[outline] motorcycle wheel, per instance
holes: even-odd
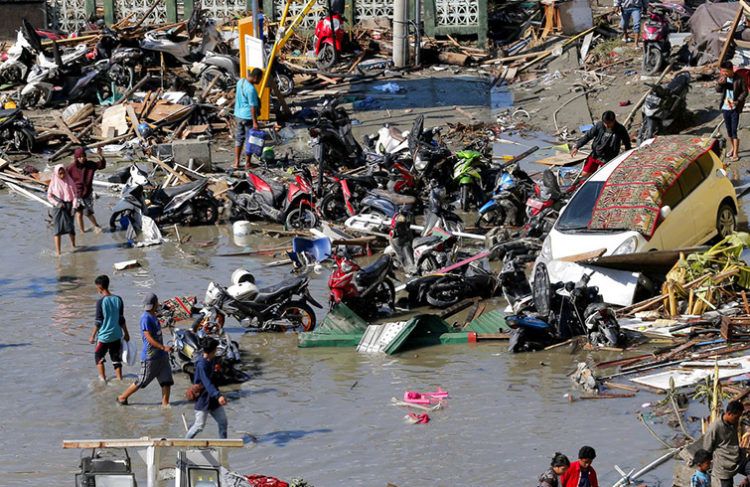
[[[644,141],[653,138],[656,134],[656,124],[653,118],[647,117],[643,120],[637,139],[638,146]]]
[[[347,216],[346,208],[341,196],[338,192],[326,194],[322,199],[319,206],[322,217],[327,220],[336,221],[343,221]]]
[[[312,308],[304,301],[299,300],[297,301],[291,301],[282,305],[279,313],[281,318],[288,318],[291,322],[296,323],[295,330],[298,331],[308,332],[313,330],[316,325],[316,316]]]
[[[306,207],[301,208],[295,208],[294,210],[290,211],[285,220],[285,230],[290,230],[307,229],[315,227],[317,225],[318,221],[317,217],[313,211]]]
[[[284,96],[291,96],[294,91],[294,83],[293,78],[286,74],[276,73],[275,76],[275,80],[280,93]]]
[[[374,301],[376,309],[377,309],[384,305],[388,306],[391,310],[395,310],[395,287],[392,281],[386,278],[384,281],[379,284],[374,293]]]
[[[483,214],[477,219],[476,224],[477,228],[486,228],[490,227],[499,226],[498,222],[503,222],[505,218],[503,210],[501,208],[497,208],[487,212]]]
[[[337,54],[332,44],[324,43],[321,47],[316,60],[316,64],[319,69],[324,70],[331,68],[335,63],[337,59]]]
[[[34,135],[31,131],[26,128],[24,128],[15,131],[13,135],[13,145],[15,149],[20,152],[30,152],[33,150],[35,143],[35,139]]]
[[[209,225],[213,224],[217,221],[219,212],[218,207],[215,201],[208,199],[197,199],[193,204],[193,219],[192,224],[197,225]]]
[[[417,264],[417,268],[420,275],[430,274],[440,268],[440,267],[435,257],[431,254],[421,255]]]
[[[470,192],[471,194],[470,188],[468,184],[463,184],[460,188],[460,203],[462,211],[469,211],[471,202],[470,199]]]
[[[231,87],[231,84],[224,72],[218,68],[212,66],[201,72],[199,82],[202,89],[206,89],[210,85],[214,78],[219,78],[214,85],[214,87],[220,90],[225,90]]]
[[[442,279],[438,281],[427,291],[426,298],[427,302],[432,306],[440,308],[445,308],[453,305],[459,302],[464,296],[463,288],[464,284],[463,279],[457,276],[453,276],[456,278]]]
[[[645,75],[650,76],[660,73],[663,63],[663,57],[661,49],[652,45],[648,45],[645,50],[643,60],[642,69]]]

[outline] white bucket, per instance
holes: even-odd
[[[233,236],[238,237],[247,236],[252,234],[252,224],[248,221],[235,221],[232,226],[233,230]]]

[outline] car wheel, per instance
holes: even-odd
[[[722,203],[717,214],[716,225],[717,233],[719,238],[722,239],[730,235],[736,231],[736,218],[734,210],[730,204]]]

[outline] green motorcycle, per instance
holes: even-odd
[[[477,197],[481,194],[482,180],[480,171],[482,164],[482,153],[472,150],[463,150],[456,153],[457,160],[453,169],[453,178],[459,185],[460,204],[463,211],[468,211],[472,202],[477,203],[478,201]]]

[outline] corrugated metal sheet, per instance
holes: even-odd
[[[360,342],[357,347],[357,352],[368,353],[385,353],[392,354],[394,346],[397,349],[414,329],[417,323],[413,319],[408,321],[394,322],[368,326]]]
[[[470,322],[462,331],[474,332],[480,335],[483,334],[487,334],[510,331],[510,329],[506,323],[503,312],[498,309],[495,309],[484,313]]]
[[[356,347],[362,338],[362,333],[352,334],[329,334],[307,333],[300,333],[298,345],[301,348],[330,347]]]
[[[363,333],[369,324],[343,303],[334,306],[319,326],[315,329],[314,333],[331,334],[348,334]]]

